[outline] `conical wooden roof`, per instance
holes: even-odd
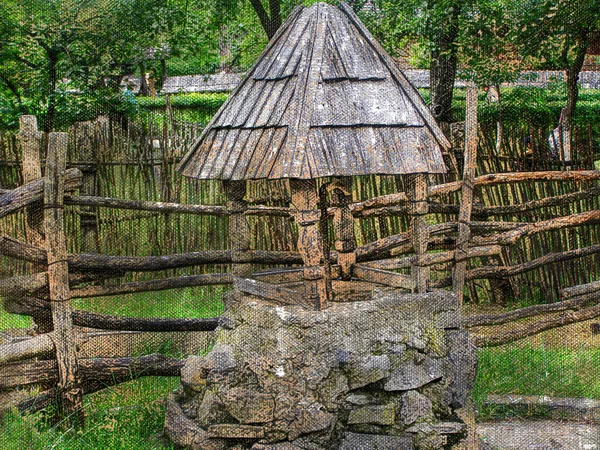
[[[196,178],[229,180],[298,178],[305,179],[329,176],[345,176],[377,174],[442,173],[446,171],[441,152],[451,145],[437,125],[420,95],[347,5],[343,3],[339,8],[322,2],[308,8],[296,7],[241,83],[217,113],[178,167],[183,175]]]

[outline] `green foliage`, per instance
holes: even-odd
[[[600,399],[600,381],[596,376],[600,368],[600,349],[562,349],[538,347],[520,347],[509,345],[496,348],[480,349],[477,377],[473,395],[481,417],[492,417],[515,412],[505,408],[495,408],[484,406],[488,394],[508,395],[545,395],[555,397],[582,397]],[[520,411],[521,414],[525,413],[538,415],[544,411]]]
[[[7,450],[21,450],[25,448],[32,450],[52,449],[61,450],[88,450],[173,449],[172,444],[160,439],[160,435],[164,425],[164,406],[161,400],[178,386],[179,381],[178,377],[147,377],[118,385],[84,397],[84,408],[86,415],[86,427],[81,430],[61,430],[59,426],[53,425],[48,421],[49,412],[42,412],[22,417],[15,413],[9,414],[0,425],[0,445]]]

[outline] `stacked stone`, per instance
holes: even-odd
[[[429,449],[451,448],[466,435],[466,426],[457,414],[466,404],[474,379],[476,364],[476,352],[465,331],[460,329],[460,311],[455,297],[447,292],[407,295],[391,290],[381,290],[369,301],[338,303],[323,311],[308,311],[298,306],[279,306],[258,298],[234,292],[227,299],[227,310],[216,336],[214,348],[208,355],[189,357],[182,371],[181,388],[168,400],[166,431],[177,445],[191,449],[219,450],[232,449],[274,450]]]

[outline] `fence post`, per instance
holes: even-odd
[[[470,237],[470,227],[469,223],[471,219],[474,191],[474,179],[476,174],[478,138],[477,110],[478,88],[472,85],[467,87],[466,96],[465,146],[463,175],[460,207],[458,221],[458,231],[455,254],[455,264],[453,276],[453,291],[456,295],[460,304],[462,304],[466,274],[468,245]]]
[[[80,168],[83,176],[82,180],[81,195],[88,196],[96,196],[96,179],[97,171],[96,144],[94,124],[90,121],[86,122],[75,123],[73,130],[75,138],[75,157],[83,162]],[[79,210],[80,222],[82,235],[81,248],[82,252],[87,253],[98,253],[99,248],[98,241],[97,208],[90,206],[81,206]]]
[[[23,184],[33,181],[42,177],[42,172],[40,154],[43,136],[38,130],[36,117],[32,115],[25,115],[20,117],[20,130],[18,137],[22,151],[22,172]],[[44,244],[42,203],[40,202],[26,207],[26,230],[27,242],[41,248]]]
[[[414,250],[416,256],[415,263],[411,265],[411,276],[414,282],[414,286],[415,292],[420,293],[427,292],[430,276],[430,267],[423,265],[422,260],[426,254],[429,240],[429,229],[425,217],[429,210],[429,206],[427,202],[427,174],[415,174],[408,176],[408,182],[409,188],[407,193],[410,203],[409,213],[411,217],[411,238]]]
[[[228,246],[230,250],[234,252],[232,268],[233,273],[238,276],[246,276],[250,275],[251,269],[251,265],[247,264],[236,264],[236,259],[242,253],[250,250],[250,230],[248,222],[244,212],[248,209],[248,205],[244,198],[247,189],[245,180],[237,181],[223,181],[223,187],[228,199],[227,204],[227,209],[230,214],[229,219],[229,225]]]
[[[75,342],[75,333],[72,322],[72,310],[69,302],[70,298],[66,237],[65,232],[63,208],[64,202],[64,174],[66,167],[66,156],[69,137],[67,133],[50,133],[49,137],[46,164],[46,180],[44,188],[44,220],[48,266],[49,295],[54,329],[54,341],[58,370],[58,413],[64,418],[69,418],[68,422],[78,425],[83,425],[82,392],[79,378]]]

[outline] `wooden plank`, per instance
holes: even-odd
[[[303,294],[286,288],[279,285],[267,283],[252,279],[246,278],[234,277],[233,279],[235,288],[241,292],[261,297],[285,305],[296,305],[300,304],[304,306],[309,306],[305,303],[303,303]],[[311,304],[310,307],[315,306]]]
[[[584,284],[570,287],[566,288],[561,291],[561,297],[565,299],[579,296],[597,292],[600,290],[600,281],[595,281],[593,282]]]
[[[65,133],[50,133],[46,163],[46,182],[44,188],[44,221],[48,267],[48,280],[54,332],[53,337],[58,365],[58,414],[66,425],[70,423],[75,426],[83,426],[82,391],[78,371],[75,332],[72,322],[72,311],[69,303],[70,299],[67,247],[63,214],[64,176],[69,135]]]
[[[388,286],[406,289],[411,291],[415,291],[416,285],[415,280],[410,276],[373,268],[359,264],[355,264],[353,267],[353,276],[360,280],[371,282]]]
[[[466,100],[465,143],[463,174],[460,208],[458,220],[458,234],[456,243],[455,258],[455,266],[453,272],[453,291],[457,297],[459,304],[462,304],[463,300],[467,263],[467,255],[471,231],[469,223],[471,219],[471,214],[473,205],[474,191],[474,181],[476,173],[477,163],[478,131],[477,108],[477,101],[478,89],[474,86],[467,87]]]

